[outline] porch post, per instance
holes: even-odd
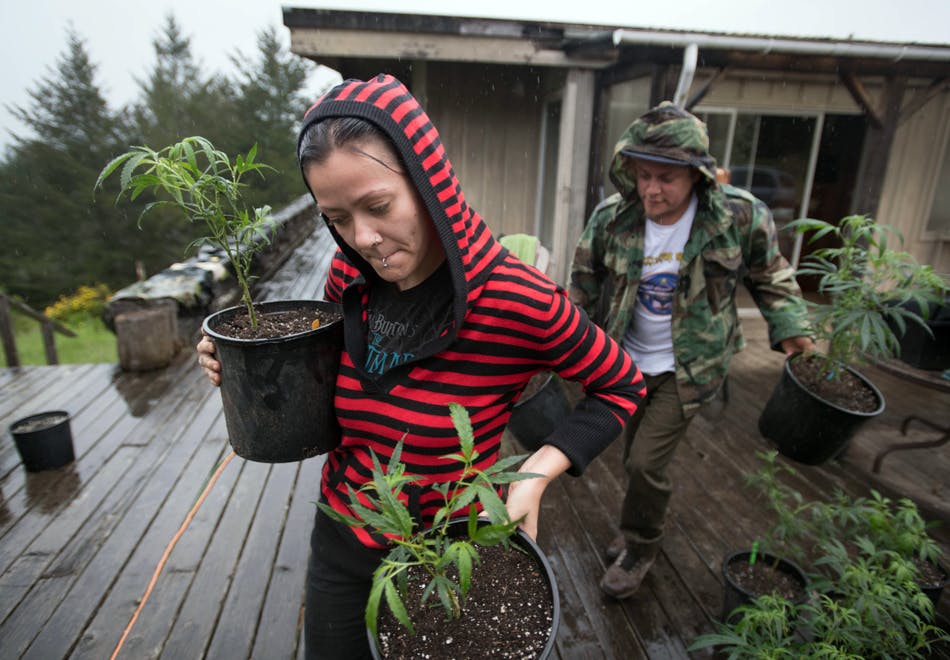
[[[554,212],[554,226],[549,273],[554,281],[566,286],[574,247],[584,227],[585,200],[590,159],[594,101],[594,74],[593,70],[571,69],[568,73],[562,100],[562,111],[559,130],[560,139],[557,158],[556,197]]]
[[[877,113],[866,107],[865,113],[869,120],[865,143],[857,178],[858,182],[852,204],[853,212],[876,217],[878,210],[891,148],[899,121],[901,104],[905,89],[906,80],[902,77],[889,76],[885,80],[882,93],[877,106]],[[855,98],[862,107],[866,100]]]

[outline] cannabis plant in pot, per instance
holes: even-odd
[[[918,566],[919,582],[924,589],[941,588],[948,578],[941,565],[943,551],[928,531],[939,523],[925,521],[916,504],[908,498],[891,499],[872,489],[869,496],[852,496],[838,489],[828,500],[806,500],[802,494],[781,479],[782,474],[794,477],[798,472],[793,466],[779,463],[777,451],[756,453],[762,464],[759,470],[747,477],[747,483],[757,491],[774,516],[774,523],[762,538],[767,547],[781,551],[803,565],[813,565],[816,559],[808,551],[826,539],[840,539],[849,544],[865,538],[882,551],[894,553]]]
[[[806,301],[810,311],[812,333],[821,350],[808,355],[796,355],[787,359],[782,377],[760,417],[758,430],[775,444],[784,455],[804,463],[821,464],[841,452],[862,422],[883,412],[885,401],[879,390],[852,366],[873,359],[892,358],[900,352],[900,337],[911,323],[929,332],[925,319],[928,307],[939,303],[949,290],[946,282],[928,266],[919,264],[910,254],[899,249],[902,238],[894,228],[878,223],[866,215],[850,215],[835,224],[813,219],[799,219],[788,225],[798,232],[810,234],[809,243],[830,239],[835,245],[816,248],[807,256],[796,274],[817,278],[818,301]]]
[[[790,605],[798,605],[806,600],[810,586],[808,576],[798,563],[803,558],[785,543],[787,537],[802,527],[797,515],[801,497],[782,483],[778,477],[784,469],[776,460],[777,453],[758,452],[763,465],[757,472],[747,477],[747,486],[755,488],[776,520],[771,529],[752,542],[751,549],[739,549],[727,554],[722,563],[723,593],[721,621],[733,621],[742,616],[736,609],[763,596],[783,597]]]
[[[339,443],[339,431],[332,403],[342,346],[342,319],[338,305],[316,300],[253,302],[251,288],[255,255],[270,242],[268,233],[272,228],[269,207],[249,208],[243,197],[247,176],[262,174],[271,167],[257,161],[256,146],[232,158],[204,137],[192,136],[158,150],[141,145],[111,160],[101,172],[96,183],[97,190],[107,178],[118,172],[120,187],[119,198],[137,199],[147,192],[155,198],[141,212],[139,222],[153,209],[170,206],[182,212],[192,223],[204,225],[207,235],[194,241],[190,247],[209,241],[225,254],[240,288],[242,305],[220,310],[204,319],[203,332],[213,338],[222,368],[221,392],[230,443],[237,454],[249,460],[268,462],[292,462],[327,452]]]
[[[873,491],[871,497],[852,497],[841,492],[826,500],[808,500],[778,477],[781,473],[796,474],[794,468],[776,463],[777,453],[759,453],[764,466],[748,480],[758,489],[775,515],[775,523],[763,538],[767,544],[796,559],[805,568],[810,580],[811,597],[797,604],[776,595],[759,597],[738,607],[733,617],[717,624],[714,632],[699,636],[692,646],[693,650],[716,646],[729,658],[792,657],[828,657],[839,658],[880,657],[911,658],[922,657],[936,645],[950,642],[948,634],[934,624],[936,600],[924,592],[920,558],[939,567],[940,548],[926,532],[928,527],[910,500],[892,501]]]
[[[553,645],[559,614],[557,589],[552,570],[539,547],[517,528],[520,521],[512,521],[497,490],[507,484],[540,475],[508,470],[525,456],[503,457],[485,471],[473,468],[478,456],[469,416],[463,405],[449,403],[449,412],[460,441],[460,452],[443,457],[463,464],[461,479],[434,487],[442,501],[429,528],[420,527],[409,512],[403,493],[407,487],[425,481],[415,475],[407,474],[400,460],[403,441],[399,442],[385,468],[374,453],[372,477],[359,491],[349,490],[349,505],[354,515],[343,514],[323,503],[317,504],[330,518],[354,528],[367,527],[386,536],[393,546],[373,575],[372,585],[365,611],[365,622],[377,657],[392,654],[400,657],[407,647],[422,654],[421,645],[433,645],[435,658],[447,653],[466,655],[466,644],[474,644],[476,658],[492,647],[492,634],[510,637],[497,643],[526,644],[518,650],[518,657],[544,657]],[[511,622],[513,613],[483,611],[486,621],[474,618],[482,614],[466,608],[467,599],[480,572],[488,569],[481,557],[496,546],[508,550],[502,555],[492,554],[494,564],[512,557],[532,565],[551,608],[540,629],[524,633],[524,641],[491,630],[492,624]],[[441,625],[452,625],[452,639],[438,639]],[[529,618],[525,602],[506,606],[518,609],[518,617]],[[505,583],[509,598],[518,598],[518,586],[513,582]],[[385,634],[382,629],[387,617],[394,622]],[[476,637],[469,643],[461,637],[468,631]],[[427,634],[416,634],[421,622],[426,625]],[[483,513],[480,517],[474,504],[480,503]],[[486,608],[481,602],[475,608]]]
[[[208,234],[193,241],[191,248],[208,241],[222,250],[233,269],[252,327],[257,327],[257,319],[251,295],[251,267],[255,253],[269,242],[268,234],[270,206],[248,209],[242,201],[243,179],[252,174],[261,174],[271,167],[256,161],[256,145],[245,155],[237,155],[233,160],[204,137],[192,136],[172,145],[156,150],[146,146],[138,146],[110,161],[100,173],[96,183],[97,190],[108,177],[120,169],[120,198],[126,195],[133,201],[147,191],[157,198],[146,205],[139,217],[139,222],[153,209],[169,206],[179,209],[192,223],[203,224]]]

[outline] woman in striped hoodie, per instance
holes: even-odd
[[[405,496],[419,523],[427,525],[442,499],[434,486],[459,479],[461,465],[444,457],[460,448],[447,405],[455,401],[469,410],[479,457],[475,467],[483,470],[498,458],[502,435],[512,409],[531,377],[547,369],[582,385],[586,394],[568,418],[520,468],[544,476],[511,483],[506,502],[509,513],[531,537],[536,537],[540,499],[549,482],[564,471],[576,476],[616,437],[645,394],[642,375],[626,353],[569,301],[567,293],[536,269],[520,261],[497,242],[480,216],[467,204],[436,130],[415,98],[392,76],[380,75],[369,81],[347,80],[328,92],[305,114],[297,150],[304,179],[339,247],[330,266],[324,297],[343,305],[345,346],[336,385],[335,406],[342,433],[341,445],[329,453],[322,473],[321,501],[350,516],[347,493],[370,480],[372,450],[384,465],[401,439],[406,471],[421,478]],[[308,658],[353,658],[369,654],[362,618],[373,572],[387,551],[387,539],[369,529],[344,527],[318,511],[311,541],[305,624]],[[221,380],[210,339],[199,343],[199,361],[215,384]]]

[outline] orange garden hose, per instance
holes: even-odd
[[[125,629],[112,655],[110,660],[116,659],[133,626],[151,593],[163,568],[176,544],[187,528],[216,481],[227,465],[236,455],[232,450],[222,461],[210,478],[205,488],[189,512],[184,521],[166,548],[139,603]]]

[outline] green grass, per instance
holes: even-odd
[[[71,337],[55,332],[55,344],[60,364],[107,363],[118,362],[116,337],[104,324],[100,318],[89,316],[84,318],[78,318],[64,324],[76,333],[77,337]],[[47,364],[40,326],[38,322],[13,311],[14,335],[20,364],[24,366]],[[7,367],[6,355],[0,349],[0,365]]]

